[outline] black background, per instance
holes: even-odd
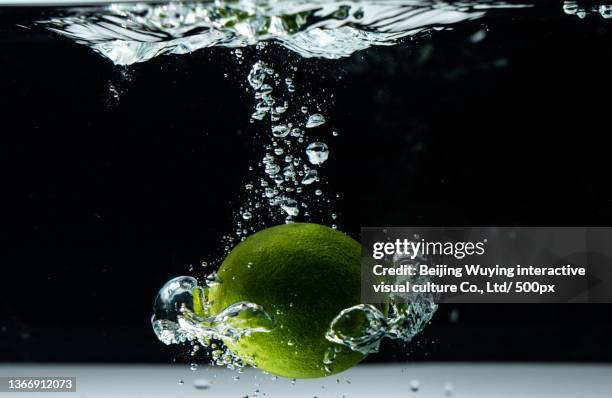
[[[178,351],[157,341],[149,325],[152,300],[163,283],[173,276],[189,273],[189,265],[220,255],[220,237],[231,230],[231,217],[249,165],[260,156],[256,129],[248,123],[253,98],[245,89],[245,76],[256,51],[245,48],[245,62],[239,66],[229,49],[209,49],[185,56],[165,56],[123,72],[86,47],[38,29],[26,30],[15,26],[33,19],[26,9],[0,9],[0,180],[2,203],[0,210],[0,361],[49,361],[170,362]],[[325,167],[332,188],[341,194],[339,227],[357,238],[360,226],[466,226],[507,225],[542,226],[610,226],[612,214],[610,171],[612,24],[595,15],[582,20],[563,14],[560,1],[548,5],[474,22],[388,48],[374,48],[338,61],[303,60],[274,45],[264,57],[279,70],[291,62],[299,66],[295,81],[316,93],[334,93],[335,103],[325,114],[341,136],[327,139],[332,153]],[[427,330],[408,348],[389,341],[372,360],[611,361],[612,353],[610,305],[442,305]],[[489,31],[483,42],[472,44],[468,37],[485,26]],[[109,80],[123,91],[119,104],[113,101],[108,88]],[[459,315],[457,322],[449,321],[452,310]]]

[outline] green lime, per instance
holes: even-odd
[[[210,288],[209,297],[212,315],[217,314],[229,305],[242,301],[260,304],[274,319],[277,325],[269,332],[253,333],[236,341],[225,341],[226,345],[236,354],[258,368],[277,375],[292,378],[312,378],[325,376],[345,370],[362,360],[365,356],[328,341],[324,336],[331,322],[341,310],[360,303],[360,244],[345,234],[319,224],[295,223],[272,227],[253,234],[234,248],[224,261],[218,273],[223,282]],[[335,358],[333,363],[325,362],[331,353]]]

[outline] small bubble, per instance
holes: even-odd
[[[266,164],[264,169],[265,173],[271,176],[277,175],[280,170],[280,166],[277,165],[273,163],[269,163],[267,164]]]
[[[183,385],[184,383],[185,382],[181,379],[179,379],[178,382],[179,385]]]
[[[299,211],[298,202],[294,199],[287,197],[282,198],[281,207],[289,216],[295,216],[299,215]]]
[[[486,37],[487,33],[484,29],[481,29],[474,33],[469,37],[469,41],[474,44],[480,42]]]
[[[418,391],[420,387],[420,383],[419,380],[415,379],[413,379],[410,383],[410,388],[412,392],[416,392]]]
[[[452,323],[456,323],[459,319],[459,311],[457,308],[453,308],[453,309],[450,314],[449,319],[450,322]]]
[[[612,5],[600,5],[599,8],[599,12],[601,16],[605,19],[609,19],[612,18]]]
[[[325,143],[321,142],[315,142],[308,145],[306,149],[306,153],[308,157],[310,163],[316,165],[320,165],[324,163],[328,159],[329,155],[329,148]]]
[[[317,127],[323,125],[326,121],[324,117],[320,114],[317,113],[309,116],[306,123],[306,128],[312,128]]]
[[[194,388],[200,390],[205,390],[209,388],[211,384],[209,380],[200,378],[199,379],[195,379],[193,383]]]
[[[283,175],[288,178],[290,179],[294,177],[295,177],[295,170],[293,166],[291,165],[287,165],[283,170]]]
[[[317,170],[313,169],[309,170],[307,170],[304,174],[304,176],[301,181],[301,183],[305,185],[309,185],[313,183],[314,182],[318,181],[318,174]]]
[[[315,192],[315,195],[320,196],[321,196],[323,192],[322,191],[321,189],[317,189]]]
[[[246,211],[242,213],[242,218],[245,220],[250,220],[252,218],[252,214],[250,212]]]
[[[282,125],[278,125],[272,126],[272,134],[274,137],[281,138],[286,137],[289,133],[289,127],[283,124]]]
[[[198,368],[198,364],[196,363],[191,363],[190,366],[190,370],[192,371],[196,371]]]

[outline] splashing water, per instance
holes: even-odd
[[[372,305],[368,304],[361,304],[342,310],[332,321],[326,336],[328,340],[337,344],[343,345],[355,351],[365,354],[377,352],[380,341],[385,335],[387,328],[387,319],[382,312]]]
[[[270,332],[275,326],[275,321],[262,307],[256,304],[247,302],[240,302],[232,304],[215,316],[210,316],[204,293],[207,289],[199,287],[196,279],[189,276],[180,276],[170,280],[161,288],[154,302],[154,313],[151,319],[153,329],[160,341],[168,345],[190,342],[215,349],[218,345],[213,341],[227,339],[236,340],[254,333],[263,333]],[[244,366],[243,359],[239,358],[225,347],[221,349],[213,351],[213,358],[217,364],[232,368]],[[207,287],[212,286],[208,282]]]
[[[369,304],[361,304],[342,310],[332,321],[326,334],[328,340],[341,346],[366,354],[377,352],[381,341],[385,337],[409,342],[427,326],[437,309],[437,295],[430,293],[393,293],[388,304],[388,316],[383,315],[382,306],[378,308]],[[397,255],[392,259],[396,266],[423,263],[425,259],[419,256],[412,259],[410,253],[401,255]],[[413,282],[422,283],[428,278],[420,276],[398,276],[396,283],[400,283],[405,279],[410,278]]]
[[[440,29],[460,22],[481,18],[487,11],[502,8],[513,8],[526,6],[493,1],[454,2],[414,0],[379,0],[357,1],[309,0],[238,0],[236,1],[190,2],[173,1],[160,4],[114,4],[104,7],[81,8],[69,11],[65,15],[39,22],[49,29],[89,46],[118,65],[128,65],[149,60],[163,54],[185,54],[207,47],[220,46],[233,48],[256,44],[268,40],[274,40],[303,57],[315,57],[336,59],[373,46],[392,45],[399,39],[433,29]]]

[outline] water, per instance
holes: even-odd
[[[276,41],[303,57],[317,57],[333,59],[349,56],[353,53],[374,46],[393,45],[401,38],[420,34],[433,29],[443,29],[458,23],[483,17],[488,11],[526,6],[495,1],[451,2],[436,2],[417,0],[342,1],[316,0],[240,0],[227,2],[173,2],[161,4],[117,4],[96,8],[84,8],[67,11],[65,15],[50,18],[41,22],[50,29],[88,46],[118,65],[128,65],[146,61],[162,54],[185,54],[207,47],[218,46],[234,48],[254,45],[266,41]]]
[[[364,354],[369,354],[378,352],[381,341],[385,338],[397,339],[409,344],[414,337],[424,329],[431,320],[437,309],[437,295],[428,293],[391,294],[386,312],[382,306],[377,307],[369,304],[361,304],[342,310],[332,321],[326,334],[328,340],[339,345]],[[427,263],[426,259],[418,256],[413,259],[408,255],[396,255],[393,260],[396,266],[423,263]],[[420,283],[426,282],[424,277],[416,277],[398,276],[396,283],[402,283],[404,279],[409,278],[418,279]]]
[[[242,337],[255,333],[264,333],[269,332],[276,326],[273,318],[260,306],[254,303],[240,302],[232,304],[214,316],[209,315],[206,303],[205,292],[208,287],[220,283],[216,277],[208,278],[206,287],[200,287],[196,279],[189,276],[182,276],[171,279],[160,290],[154,302],[153,314],[151,320],[152,327],[159,340],[167,345],[189,343],[197,347],[196,352],[202,346],[212,349],[212,356],[214,363],[232,368],[244,367],[243,359],[237,357],[225,347],[217,348],[217,341],[230,339],[236,341]],[[191,370],[197,370],[197,364],[190,364]]]
[[[239,1],[229,2],[175,2],[160,4],[122,4],[65,10],[59,15],[39,21],[40,25],[89,47],[116,65],[125,66],[141,63],[166,54],[185,54],[209,47],[231,47],[238,65],[248,64],[248,73],[244,76],[252,103],[251,112],[243,116],[260,135],[259,156],[245,174],[245,184],[235,209],[233,230],[223,237],[226,254],[236,244],[258,230],[280,222],[313,221],[337,227],[336,193],[326,185],[325,166],[333,151],[332,138],[339,136],[326,112],[333,104],[332,96],[310,92],[295,76],[296,69],[290,65],[275,65],[265,60],[268,43],[274,42],[304,58],[338,59],[373,46],[388,46],[401,43],[401,39],[421,36],[452,29],[458,24],[483,18],[490,13],[528,8],[529,4],[482,1],[465,2],[387,1]],[[213,272],[206,277],[202,287],[193,276],[175,277],[162,287],[155,301],[151,327],[164,344],[188,344],[209,348],[214,364],[241,368],[245,363],[220,343],[224,339],[237,339],[253,333],[267,333],[275,327],[274,318],[256,303],[238,302],[213,317],[207,310],[206,289],[224,282]],[[408,343],[430,323],[437,308],[435,296],[415,295],[406,300],[391,300],[387,312],[366,303],[342,310],[330,324],[326,338],[335,344],[323,360],[324,367],[332,367],[338,346],[366,354],[377,352],[384,338],[398,339]],[[592,12],[609,19],[611,13],[607,6],[584,7],[567,0],[563,5],[563,12],[583,18]],[[474,33],[469,40],[475,44],[485,39],[486,29]],[[247,58],[241,48],[254,46],[256,57]],[[112,97],[117,102],[120,96],[115,86],[110,86]],[[317,206],[323,210],[314,216]]]

